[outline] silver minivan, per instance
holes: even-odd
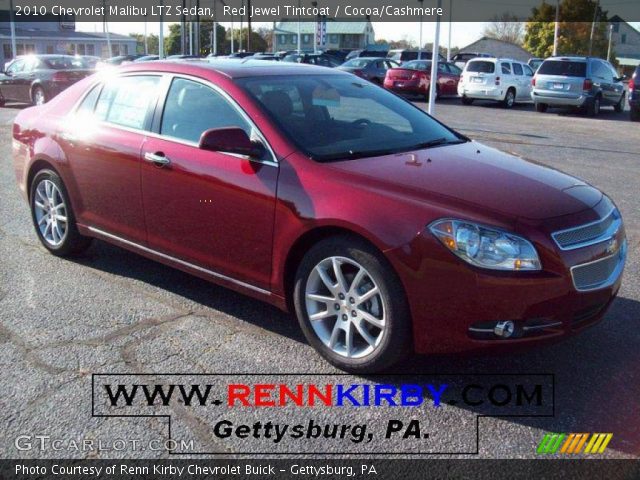
[[[588,57],[552,57],[545,60],[539,67],[533,80],[532,99],[538,112],[546,112],[549,106],[583,108],[590,117],[598,114],[601,106],[613,106],[616,112],[624,111],[625,89],[623,84],[624,76],[620,76],[609,62],[598,58]]]

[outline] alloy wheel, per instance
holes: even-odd
[[[307,280],[305,290],[305,306],[310,323],[316,335],[327,347],[340,356],[350,358],[361,358],[371,354],[380,344],[385,332],[386,323],[385,308],[380,288],[366,269],[350,258],[334,256],[323,260],[314,267]]]
[[[37,186],[33,200],[33,204],[37,226],[42,237],[50,246],[56,247],[63,243],[67,234],[68,224],[67,208],[63,197],[57,186],[50,179],[43,179]]]

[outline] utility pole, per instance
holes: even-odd
[[[447,55],[447,62],[450,62],[451,58],[450,51],[451,53],[451,49],[452,27],[452,0],[450,0],[449,3],[449,27],[448,34]]]
[[[201,50],[200,27],[200,0],[196,0],[196,12],[195,35],[195,53],[199,58]]]
[[[595,30],[595,25],[598,15],[599,4],[599,0],[596,0],[596,2],[594,10],[594,15],[591,28],[589,45],[589,49],[588,56],[591,56],[592,54],[593,41]]]
[[[181,25],[181,54],[186,54],[186,17],[184,12],[186,7],[186,0],[182,0],[182,4]]]
[[[164,36],[163,13],[163,0],[160,0],[160,7],[159,36],[159,40],[158,53],[159,59],[163,59],[164,57]]]
[[[435,102],[437,94],[437,85],[439,50],[440,24],[439,15],[436,20],[436,26],[432,52],[431,67],[431,73],[429,93],[428,113],[433,116],[435,112]],[[441,7],[442,0],[437,0],[437,8]]]
[[[12,58],[16,58],[17,56],[16,36],[15,27],[15,22],[13,4],[13,0],[10,0],[10,24],[11,38]]]
[[[610,24],[609,27],[609,37],[607,55],[607,61],[610,61],[612,46],[612,38],[613,28],[613,24]]]
[[[298,4],[297,31],[297,47],[298,53],[301,53],[302,49],[301,48],[301,29],[300,16],[301,4],[301,0],[298,0]]]
[[[553,55],[553,56],[557,56],[558,39],[559,33],[559,16],[560,0],[556,0],[555,22],[554,31]]]
[[[317,53],[318,36],[319,20],[319,15],[316,15],[316,19],[314,31],[314,35],[313,40],[314,38],[313,53]],[[317,1],[312,1],[311,4],[314,8],[317,6]]]
[[[103,12],[103,33],[104,35],[105,33],[107,41],[108,53],[107,59],[113,56],[113,52],[112,50],[109,32],[106,15],[107,13],[106,0],[102,0]]]
[[[217,0],[213,0],[213,12],[212,35],[212,53],[217,56],[217,23],[216,6]]]
[[[418,56],[418,60],[422,59],[423,37],[422,33],[423,25],[423,19],[422,10],[420,14],[419,29],[419,37]],[[424,0],[418,0],[418,2],[422,9],[424,2]]]
[[[247,51],[251,52],[251,33],[252,29],[251,24],[251,0],[247,0],[247,22],[248,26],[247,47]]]
[[[144,51],[145,55],[148,55],[148,39],[147,20],[147,15],[145,15],[144,30]]]
[[[243,49],[243,37],[243,15],[240,15],[240,28],[239,47],[239,51],[242,51]],[[241,8],[244,7],[244,0],[241,0]]]

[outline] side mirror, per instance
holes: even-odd
[[[226,128],[209,129],[202,133],[199,143],[199,148],[205,150],[222,152],[242,155],[254,158],[261,158],[264,154],[265,149],[261,142],[252,141],[243,129],[236,127],[224,127]]]
[[[620,82],[624,81],[628,79],[627,75],[623,75],[621,76],[616,78],[616,81]]]

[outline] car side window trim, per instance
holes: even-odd
[[[198,83],[212,89],[215,92],[221,95],[237,112],[249,125],[263,144],[269,153],[269,159],[261,160],[242,155],[227,153],[227,155],[249,160],[253,162],[273,166],[278,166],[278,159],[270,144],[262,132],[242,107],[226,92],[218,86],[202,78],[189,75],[174,73],[168,73],[161,88],[159,98],[153,113],[153,119],[150,132],[145,132],[154,137],[167,141],[197,148],[199,147],[197,143],[182,139],[160,134],[160,127],[162,116],[170,87],[175,78],[179,78]]]

